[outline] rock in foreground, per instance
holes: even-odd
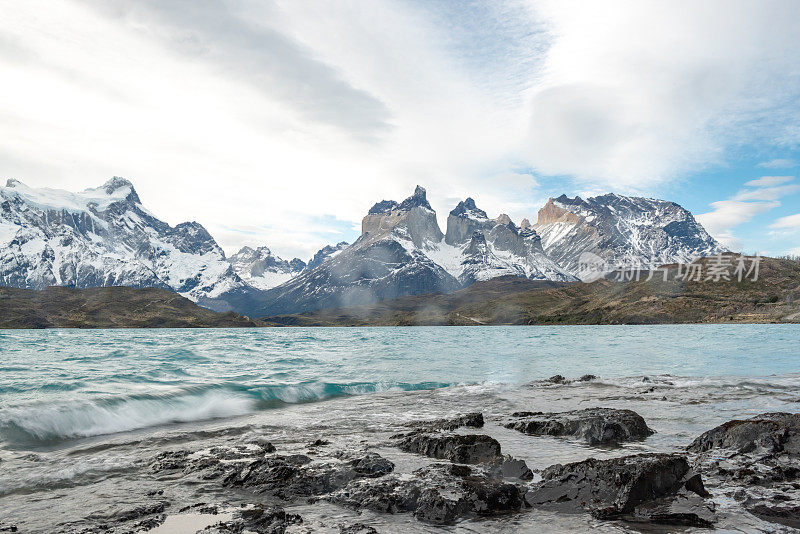
[[[733,450],[739,453],[746,453],[753,452],[758,450],[766,454],[781,454],[800,455],[800,414],[780,413],[761,414],[749,419],[729,421],[699,436],[687,449],[693,452],[702,452],[721,448]]]
[[[446,459],[456,463],[473,464],[490,461],[499,457],[501,453],[500,444],[495,439],[485,435],[465,435],[445,433],[410,433],[398,442],[398,448],[407,452],[422,454],[431,458]]]
[[[582,439],[591,445],[611,444],[646,438],[654,433],[639,414],[630,410],[606,408],[593,408],[581,410],[555,413],[533,412],[516,412],[504,426],[530,435],[543,436],[568,436]]]
[[[795,528],[800,528],[800,428],[800,414],[778,413],[767,413],[743,420],[731,420],[701,435],[688,447],[688,451],[697,455],[697,463],[710,484],[718,488],[720,492],[740,502],[752,514],[762,520]]]
[[[379,479],[369,480],[365,479],[355,480],[343,489],[331,494],[329,501],[360,510],[365,509],[385,513],[411,512],[418,520],[434,524],[454,524],[459,518],[493,515],[520,511],[524,506],[524,490],[522,486],[507,482],[483,470],[461,465],[435,464],[414,471],[410,477],[393,474]]]
[[[710,526],[714,520],[712,507],[703,500],[707,495],[699,475],[692,472],[686,457],[678,455],[662,454],[642,454],[607,460],[590,459],[565,465],[557,464],[546,469],[543,474],[543,480],[535,485],[526,495],[526,501],[533,506],[568,512],[585,510],[602,519],[625,519],[665,524]]]

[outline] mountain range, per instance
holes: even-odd
[[[562,196],[551,200],[539,211],[536,225],[524,218],[518,226],[505,214],[492,219],[468,197],[449,212],[444,233],[422,186],[403,201],[384,200],[374,204],[363,219],[361,235],[352,245],[344,242],[322,248],[309,261],[281,259],[267,247],[245,247],[228,258],[212,236],[197,221],[170,226],[145,208],[130,181],[116,177],[101,186],[76,193],[53,189],[33,189],[14,179],[0,189],[0,285],[29,289],[62,286],[81,288],[104,286],[152,287],[173,290],[203,306],[218,311],[232,310],[252,316],[298,313],[311,310],[367,304],[408,295],[451,292],[479,282],[508,275],[538,281],[577,282],[586,253],[614,265],[684,262],[725,251],[686,210],[673,202],[609,194],[585,199]]]

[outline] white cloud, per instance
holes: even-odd
[[[576,175],[587,180],[622,187],[644,188],[724,160],[726,150],[743,142],[797,142],[800,109],[796,105],[800,84],[795,74],[800,66],[800,56],[792,52],[800,43],[794,24],[800,14],[800,4],[790,1],[770,2],[768,9],[758,2],[735,1],[667,2],[641,0],[631,1],[582,2],[556,0],[533,3],[553,39],[539,83],[531,89],[529,102],[532,119],[530,141],[532,162],[542,173]]]
[[[797,166],[797,162],[791,159],[779,158],[759,163],[758,167],[774,169],[780,169],[793,168]]]
[[[794,177],[792,176],[767,176],[749,181],[744,184],[746,186],[751,187],[774,186],[782,184],[793,181]]]
[[[776,200],[780,198],[794,193],[800,190],[800,185],[796,184],[788,184],[784,185],[771,187],[759,187],[755,189],[741,191],[732,198],[735,200],[756,200],[767,201]]]
[[[780,201],[754,201],[722,200],[711,203],[712,211],[707,213],[697,215],[696,219],[705,227],[707,231],[724,245],[734,251],[741,250],[741,242],[733,233],[734,228],[750,220],[756,215],[780,206]]]
[[[772,228],[781,229],[785,229],[789,228],[793,229],[797,228],[800,229],[800,214],[793,215],[782,217],[778,219],[769,226]]]
[[[710,203],[713,211],[696,216],[697,220],[701,222],[708,232],[733,251],[741,250],[741,243],[733,232],[736,227],[753,219],[756,215],[781,206],[779,199],[800,191],[800,185],[796,184],[776,185],[791,181],[794,177],[764,177],[750,181],[745,184],[750,189],[743,189],[729,199]]]
[[[281,255],[307,257],[322,245],[348,237],[372,203],[383,198],[405,199],[418,183],[425,186],[442,222],[456,201],[470,195],[486,211],[534,219],[544,196],[526,169],[580,177],[579,190],[651,190],[683,172],[723,159],[726,148],[743,139],[800,140],[797,100],[800,34],[793,30],[800,4],[776,1],[768,10],[755,3],[708,2],[684,4],[643,2],[584,3],[514,0],[479,3],[438,3],[403,0],[321,2],[230,0],[185,2],[146,0],[29,0],[4,11],[0,27],[0,179],[14,177],[31,185],[81,190],[119,174],[132,180],[148,208],[171,223],[194,219],[204,224],[229,252],[244,244],[269,246]]]

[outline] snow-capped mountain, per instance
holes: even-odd
[[[406,295],[452,291],[475,282],[509,274],[537,280],[572,281],[580,274],[582,256],[598,257],[613,266],[651,265],[687,261],[725,251],[685,209],[672,202],[610,194],[586,199],[562,197],[551,199],[540,211],[536,226],[524,218],[518,227],[506,214],[492,219],[468,197],[450,212],[444,234],[422,187],[417,186],[413,195],[401,202],[383,200],[372,207],[362,221],[362,234],[351,246],[344,242],[324,247],[306,264],[297,258],[287,261],[273,254],[267,247],[245,247],[228,259],[217,243],[199,223],[189,222],[172,227],[145,209],[130,181],[115,177],[100,187],[76,193],[52,189],[32,189],[13,179],[0,189],[0,284],[30,289],[56,285],[80,287],[120,285],[171,289],[217,311],[230,309],[252,315],[268,315],[363,304]]]
[[[538,222],[533,227],[541,237],[544,250],[550,258],[573,274],[579,274],[582,254],[591,253],[605,260],[611,268],[643,266],[647,267],[676,262],[688,262],[699,257],[714,255],[726,251],[694,218],[690,212],[675,203],[656,199],[607,194],[582,200],[579,196],[571,199],[564,195],[549,201],[538,213]]]
[[[0,285],[38,289],[52,285],[83,287],[122,285],[136,287],[155,287],[171,289],[196,301],[204,302],[218,308],[225,308],[224,297],[227,292],[247,287],[227,261],[221,248],[199,222],[186,222],[173,227],[158,219],[142,206],[138,195],[129,181],[116,176],[102,186],[77,193],[53,189],[33,189],[16,180],[9,180],[5,187],[0,187]]]
[[[362,221],[362,234],[354,244],[343,249],[335,256],[310,269],[291,281],[268,292],[266,306],[260,311],[265,314],[293,313],[307,310],[365,304],[400,296],[454,290],[476,281],[507,275],[513,275],[542,280],[572,281],[576,279],[548,258],[542,249],[539,237],[532,229],[520,230],[504,215],[492,220],[469,199],[462,202],[450,213],[446,235],[440,230],[435,212],[427,201],[425,188],[417,186],[414,194],[402,202],[384,200],[374,205]]]
[[[265,296],[265,305],[257,312],[264,315],[298,312],[333,307],[360,305],[405,295],[450,291],[460,288],[460,283],[444,269],[423,253],[431,244],[441,241],[444,237],[438,226],[435,213],[428,202],[424,188],[417,187],[414,194],[403,202],[383,201],[374,205],[362,221],[362,234],[356,242],[290,281],[267,292]]]
[[[287,261],[273,254],[270,249],[264,246],[255,249],[245,246],[227,259],[233,267],[234,271],[249,285],[258,289],[266,290],[284,283],[301,273],[306,267],[306,263],[297,258]]]
[[[430,246],[426,254],[443,267],[464,285],[507,275],[518,276],[536,280],[573,281],[577,279],[557,265],[543,251],[538,234],[530,227],[523,229],[516,226],[506,214],[491,220],[484,211],[478,208],[472,198],[467,198],[456,206],[448,216],[446,233],[443,241]]]

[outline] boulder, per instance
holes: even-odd
[[[310,458],[304,455],[274,456],[260,459],[245,465],[238,465],[224,478],[223,485],[238,487],[249,487],[287,499],[292,498],[324,495],[343,487],[353,480],[359,478],[373,478],[383,476],[393,471],[394,464],[375,453],[368,453],[342,461],[336,460],[326,462],[312,463]]]
[[[589,459],[564,465],[557,464],[546,469],[542,475],[542,481],[534,484],[525,497],[527,503],[533,506],[567,512],[588,511],[599,519],[615,519],[622,518],[659,523],[705,525],[713,522],[713,508],[702,499],[708,496],[699,475],[692,472],[686,456],[666,454],[641,454],[606,460]]]
[[[764,413],[748,419],[732,420],[702,434],[687,447],[687,451],[693,455],[705,478],[719,489],[718,491],[741,503],[748,512],[762,520],[800,529],[800,465],[798,461],[800,454],[800,414],[780,413]]]
[[[197,534],[220,534],[248,532],[270,534],[284,534],[290,526],[303,523],[302,516],[295,514],[288,514],[281,506],[265,506],[260,504],[251,508],[247,508],[236,512],[231,520],[219,523],[201,530]]]
[[[328,498],[331,502],[361,510],[368,509],[376,512],[389,513],[411,512],[419,521],[440,525],[454,524],[459,518],[494,515],[519,511],[524,507],[524,491],[522,487],[502,480],[483,470],[463,465],[434,464],[414,471],[410,477],[394,474],[378,479],[363,479],[355,480],[342,489],[335,492]]]
[[[407,425],[416,429],[430,432],[439,431],[451,431],[462,427],[481,428],[484,426],[484,419],[482,413],[478,412],[473,412],[449,418],[440,419],[425,421],[411,422]]]
[[[800,414],[780,413],[764,413],[749,419],[729,421],[701,435],[688,447],[689,451],[698,453],[716,449],[728,449],[741,453],[747,453],[756,451],[766,454],[779,454],[800,455]]]
[[[406,434],[398,443],[398,447],[402,450],[439,459],[446,459],[456,463],[471,464],[485,462],[499,458],[501,453],[501,448],[499,442],[489,436],[472,434],[466,435],[447,433],[414,433]]]
[[[555,413],[533,412],[515,412],[503,426],[531,435],[567,436],[583,439],[590,445],[613,444],[627,441],[643,439],[654,433],[639,414],[630,410],[605,408],[586,409]]]

